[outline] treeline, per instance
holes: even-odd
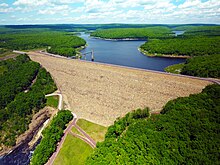
[[[216,54],[220,54],[220,46],[219,48],[220,42],[220,36],[214,37],[196,36],[192,36],[194,37],[181,37],[169,39],[165,39],[161,40],[160,39],[156,40],[151,40],[142,45],[141,44],[141,49],[143,49],[149,53],[150,54],[154,54],[161,55],[159,54],[166,55],[174,55],[179,56],[177,55],[196,56],[211,55]]]
[[[109,128],[105,138],[105,141],[97,144],[97,147],[92,155],[87,158],[86,164],[164,164],[220,164],[219,156],[220,157],[219,149],[220,137],[220,124],[219,120],[220,114],[219,108],[220,108],[220,85],[210,85],[205,88],[202,93],[191,95],[188,97],[179,98],[168,102],[162,110],[161,114],[157,115],[151,114],[151,118],[144,118],[132,119],[134,122],[127,122],[130,117],[129,114],[115,122],[115,124]]]
[[[182,26],[174,28],[173,30],[177,30],[184,31],[186,32],[182,35],[185,36],[194,36],[192,35],[197,36],[219,36],[220,32],[220,27],[218,26],[206,26],[202,25],[198,26],[194,26],[190,25],[192,26]]]
[[[0,76],[1,81],[1,96],[3,101],[5,102],[1,103],[0,116],[0,144],[2,145],[11,146],[15,145],[17,137],[28,129],[28,126],[31,121],[33,115],[45,106],[46,101],[45,94],[51,93],[57,89],[55,84],[49,73],[37,63],[31,61],[27,55],[20,55],[14,60],[12,59],[1,62],[1,66],[7,67],[7,71]],[[32,82],[37,81],[34,83]]]
[[[130,125],[134,122],[139,119],[143,119],[149,117],[149,108],[146,108],[142,110],[140,109],[138,109],[126,114],[125,117],[121,118],[119,118],[113,123],[115,124],[109,127],[107,132],[105,136],[105,139],[112,138],[116,138],[116,139],[122,135],[122,134],[126,129]]]
[[[212,55],[211,57],[209,56],[200,56],[188,59],[187,60],[181,71],[181,74],[196,76],[201,77],[207,77],[220,78],[220,55]]]
[[[35,150],[31,160],[31,165],[43,165],[45,164],[56,149],[57,144],[61,139],[63,135],[63,132],[66,127],[67,123],[68,123],[72,120],[73,116],[71,112],[67,110],[62,110],[58,112],[58,113],[53,119],[51,123],[48,127],[44,129],[43,133],[43,137],[40,143]]]
[[[160,38],[168,38],[172,36],[172,32],[170,28],[165,27],[155,26],[156,27],[138,28],[119,28],[102,30],[98,30],[92,33],[91,32],[91,36],[103,38],[108,39],[121,39],[130,38],[139,39],[143,39]]]
[[[179,28],[187,26],[216,26],[212,24],[189,24],[185,25],[181,24],[182,25],[162,24],[127,24],[113,23],[111,24],[56,24],[38,25],[8,25],[0,26],[0,33],[4,33],[6,31],[27,31],[35,29],[39,30],[41,29],[46,30],[65,31],[77,32],[78,31],[82,32],[83,31],[93,31],[99,29],[103,29],[122,28],[142,28],[160,26],[172,28]]]
[[[75,56],[75,50],[73,49],[82,46],[86,44],[85,40],[77,36],[71,35],[66,35],[69,33],[50,31],[34,30],[32,31],[26,31],[22,32],[22,31],[13,32],[9,32],[0,35],[0,48],[3,48],[13,50],[27,50],[41,48],[46,48],[51,47],[51,53],[53,53],[52,50],[61,52],[67,56],[69,52],[70,53]],[[70,51],[73,50],[72,52]]]
[[[0,108],[3,108],[15,98],[16,94],[26,89],[30,85],[32,81],[36,76],[40,67],[41,66],[37,63],[29,60],[28,56],[19,56],[14,60],[15,59],[11,59],[4,61],[0,61],[0,66],[7,70],[4,74],[0,76],[0,89],[1,87],[0,94]]]

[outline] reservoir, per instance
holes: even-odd
[[[160,71],[164,71],[164,68],[170,65],[181,63],[186,61],[184,60],[186,59],[165,58],[161,57],[149,57],[144,55],[138,51],[138,47],[139,47],[146,42],[144,41],[125,41],[107,40],[97,39],[89,36],[89,34],[81,33],[81,37],[86,40],[88,46],[80,52],[84,53],[93,50],[94,50],[94,58],[96,62],[106,63],[111,64],[138,68],[145,69]],[[87,54],[85,59],[91,61],[91,54]]]

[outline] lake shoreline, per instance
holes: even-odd
[[[165,58],[180,59],[186,59],[190,58],[190,56],[178,55],[173,55],[157,54],[159,55],[151,54],[149,53],[139,47],[138,50],[141,53],[149,57],[156,57]],[[131,38],[126,38],[116,39],[104,38],[92,36],[90,36],[91,38],[107,41],[147,41],[147,39]],[[84,48],[86,48],[85,46]]]
[[[92,36],[89,37],[102,40],[111,41],[147,41],[147,39],[133,38],[118,38],[116,39],[104,38]]]
[[[166,58],[170,58],[181,59],[185,59],[192,58],[190,56],[178,55],[172,55],[158,54],[154,55],[156,54],[149,53],[141,48],[140,47],[138,48],[139,52],[140,52],[144,55],[148,56],[149,57],[153,57]]]

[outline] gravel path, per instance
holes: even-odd
[[[188,96],[189,94],[198,93],[207,85],[212,82],[190,78],[164,74],[154,72],[114,66],[100,64],[77,60],[73,60],[49,56],[34,52],[30,52],[29,54],[32,60],[37,61],[51,73],[59,89],[62,93],[65,104],[69,109],[76,113],[79,118],[82,118],[104,126],[108,126],[112,124],[117,117],[125,115],[129,111],[139,108],[149,107],[154,112],[160,111],[167,101],[183,96]]]

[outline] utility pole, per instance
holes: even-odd
[[[92,50],[91,53],[92,51],[91,61],[94,61],[94,50],[92,48]]]

